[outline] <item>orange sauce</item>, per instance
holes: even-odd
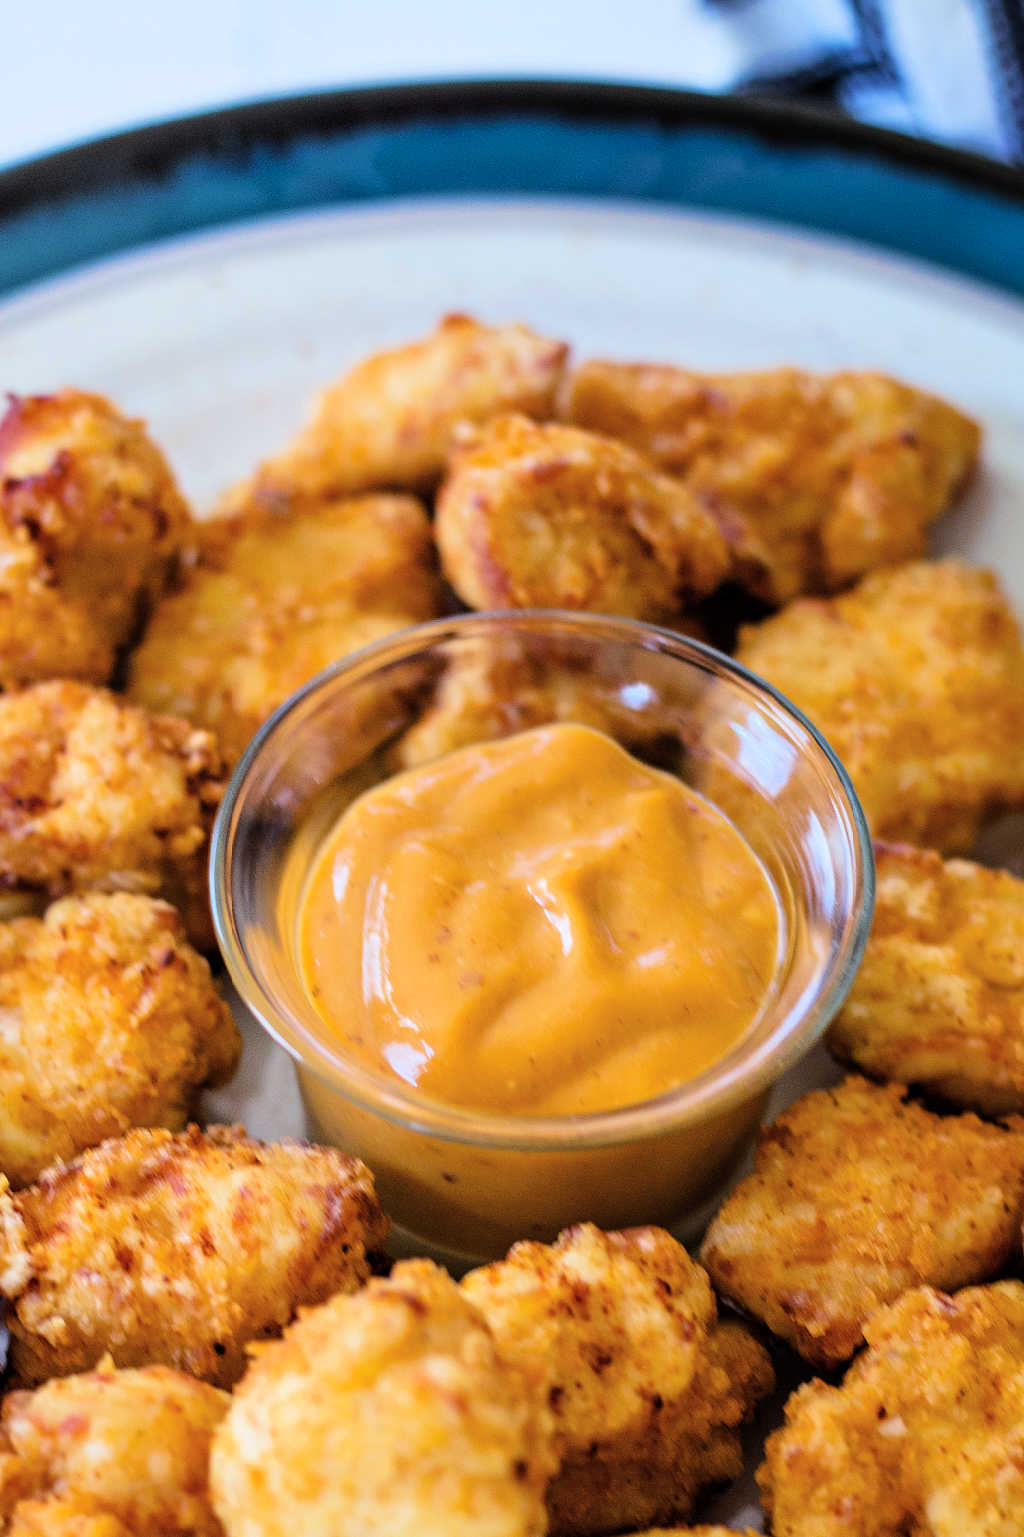
[[[561,723],[465,749],[387,780],[352,803],[329,832],[317,854],[298,910],[297,939],[302,978],[328,1033],[351,1057],[452,1105],[528,1115],[562,1115],[616,1108],[651,1098],[694,1077],[728,1051],[752,1025],[766,998],[779,956],[780,920],[775,891],[753,851],[724,816],[678,779],[640,763],[601,731]]]

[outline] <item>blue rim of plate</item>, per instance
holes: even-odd
[[[490,80],[367,87],[248,103],[148,126],[73,147],[0,171],[0,295],[93,261],[177,236],[271,215],[410,197],[491,195],[605,198],[755,217],[860,241],[946,267],[1024,296],[1024,173],[975,156],[787,104],[648,87],[568,81]]]

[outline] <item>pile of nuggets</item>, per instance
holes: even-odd
[[[664,365],[569,361],[562,342],[453,315],[423,341],[365,360],[321,396],[305,429],[197,523],[145,426],[81,390],[12,400],[0,427],[0,1286],[8,1311],[7,1393],[0,1411],[0,1530],[16,1537],[593,1537],[692,1519],[707,1491],[741,1474],[744,1426],[796,1358],[823,1373],[792,1393],[757,1474],[776,1537],[1001,1537],[1024,1530],[1024,1287],[1019,1280],[1024,1192],[1024,881],[962,858],[995,813],[1024,807],[1024,650],[1011,608],[992,573],[927,558],[928,531],[968,482],[979,453],[979,428],[950,404],[869,372],[702,374]],[[605,1233],[585,1224],[454,1280],[429,1260],[383,1261],[388,1228],[367,1169],[340,1151],[190,1124],[200,1092],[231,1077],[240,1039],[202,952],[213,949],[205,883],[210,828],[229,771],[266,715],[325,664],[377,637],[450,610],[456,598],[471,608],[559,606],[625,615],[699,632],[740,613],[735,654],[806,710],[848,765],[877,841],[878,907],[865,961],[828,1040],[849,1076],[798,1101],[762,1133],[753,1165],[712,1220],[697,1261],[660,1228]],[[560,718],[603,723],[595,690],[537,658],[476,646],[455,659],[394,761],[412,764],[469,741]]]

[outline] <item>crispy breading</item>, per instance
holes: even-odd
[[[920,1283],[952,1288],[993,1276],[1018,1246],[1024,1203],[1024,1121],[1005,1129],[969,1115],[941,1117],[906,1099],[906,1090],[849,1076],[840,1086],[804,1095],[759,1136],[753,1169],[729,1196],[709,1227],[700,1255],[719,1292],[763,1320],[816,1366],[832,1366],[849,1358],[861,1342],[865,1321],[874,1311]]]
[[[305,1313],[277,1344],[260,1347],[215,1438],[210,1470],[214,1504],[229,1537],[453,1537],[540,1537],[545,1530],[543,1486],[552,1466],[547,1413],[519,1375],[505,1368],[484,1321],[446,1274],[426,1260],[398,1263],[389,1280],[373,1280],[356,1296],[334,1298],[323,1307]]]
[[[133,1530],[109,1512],[97,1512],[84,1507],[75,1499],[54,1498],[41,1501],[25,1501],[16,1508],[10,1524],[5,1530],[5,1537],[139,1537],[139,1529]]]
[[[36,684],[20,693],[0,697],[0,887],[58,896],[91,888],[132,890],[166,897],[182,909],[190,937],[203,948],[214,943],[205,885],[209,835],[227,774],[214,737],[178,718],[149,714],[108,691],[69,681]]]
[[[765,1462],[758,1474],[775,1537],[1010,1537],[1024,1529],[1024,1285],[1010,1281],[962,1291],[952,1297],[925,1287],[908,1292],[896,1304],[875,1314],[865,1330],[869,1348],[853,1365],[839,1388],[816,1381],[801,1386],[786,1405],[786,1424],[767,1440]]]
[[[254,475],[228,493],[221,504],[226,513],[252,506],[271,510],[294,495],[351,494],[380,488],[429,492],[441,477],[457,423],[482,422],[501,412],[514,411],[542,419],[552,415],[568,349],[565,344],[538,336],[523,325],[489,327],[464,314],[447,315],[430,335],[418,341],[365,358],[318,397],[308,424],[285,450],[262,464]]]
[[[128,696],[151,709],[181,715],[213,731],[231,762],[238,758],[260,725],[289,695],[326,666],[354,650],[393,631],[440,614],[443,602],[430,528],[423,506],[412,497],[382,495],[304,503],[278,515],[253,512],[205,526],[199,535],[198,558],[183,571],[178,589],[160,603],[130,664]]]
[[[763,600],[780,604],[803,592],[834,591],[873,569],[924,555],[927,529],[963,488],[976,462],[980,443],[979,425],[941,399],[879,373],[844,371],[826,377],[791,368],[728,374],[703,374],[668,366],[593,362],[582,365],[570,380],[567,419],[632,444],[681,481],[694,504],[713,512],[732,546],[737,577]]]
[[[42,918],[22,917],[0,924],[0,1169],[15,1186],[29,1183],[47,1166],[136,1126],[183,1127],[199,1088],[224,1082],[236,1067],[241,1041],[230,1011],[213,982],[207,962],[187,943],[180,915],[169,904],[138,895],[93,893],[53,903]]]
[[[164,1130],[134,1130],[43,1173],[37,1184],[16,1193],[0,1192],[0,1292],[9,1300],[10,1362],[13,1378],[24,1386],[89,1368],[108,1350],[117,1365],[169,1364],[226,1387],[244,1370],[244,1346],[254,1338],[276,1335],[294,1316],[297,1308],[361,1286],[370,1272],[366,1253],[381,1249],[388,1229],[365,1166],[333,1149],[294,1142],[262,1143],[246,1138],[240,1128],[210,1127],[204,1136],[194,1125],[176,1136]]]
[[[965,860],[944,861],[934,851],[879,843],[875,849],[877,893],[872,930],[863,960],[847,1002],[831,1027],[826,1041],[834,1053],[881,1079],[920,1085],[961,1106],[991,1114],[1024,1111],[1024,882],[1005,871],[987,869]]]
[[[0,686],[6,687],[63,675],[102,684],[110,678],[119,648],[130,639],[148,600],[156,593],[191,521],[170,469],[141,422],[124,418],[103,396],[68,389],[48,396],[13,397],[0,424]]]
[[[472,743],[494,740],[541,725],[559,721],[594,726],[630,747],[678,734],[692,699],[672,700],[624,674],[614,649],[608,645],[600,656],[584,661],[557,646],[548,646],[504,632],[458,641],[447,648],[447,665],[430,704],[395,746],[395,765],[401,768],[416,766]]]
[[[664,1405],[643,1435],[629,1441],[624,1438],[611,1454],[585,1450],[566,1460],[558,1477],[549,1486],[547,1500],[552,1533],[575,1537],[629,1530],[654,1522],[674,1521],[689,1515],[703,1491],[739,1477],[743,1470],[742,1426],[751,1418],[757,1402],[772,1391],[775,1379],[767,1353],[740,1323],[728,1319],[711,1327],[688,1394],[675,1404]]]
[[[800,599],[780,613],[741,632],[738,659],[790,697],[825,735],[850,773],[873,832],[878,838],[924,844],[955,853],[970,848],[985,815],[1024,803],[1024,755],[1011,747],[1024,739],[1024,652],[1016,619],[993,574],[953,560],[916,563],[873,574],[847,594],[828,600]]]
[[[8,1393],[0,1410],[0,1519],[12,1522],[11,1531],[51,1533],[56,1537],[101,1537],[122,1532],[158,1537],[220,1537],[221,1529],[209,1500],[208,1467],[211,1437],[231,1402],[227,1394],[176,1370],[160,1366],[118,1371],[106,1360],[93,1372],[52,1381],[33,1392]]]
[[[564,607],[656,620],[679,614],[688,599],[712,592],[726,576],[730,563],[726,543],[711,515],[687,496],[685,489],[630,448],[612,439],[557,423],[537,424],[522,416],[505,415],[462,437],[437,498],[435,534],[445,576],[465,602],[474,608]]]
[[[505,1358],[533,1382],[538,1374],[554,1417],[554,1444],[560,1468],[546,1495],[552,1533],[599,1533],[687,1516],[702,1488],[737,1475],[743,1466],[737,1427],[774,1381],[766,1355],[740,1325],[717,1325],[714,1298],[706,1275],[667,1232],[651,1227],[606,1234],[589,1224],[566,1230],[554,1245],[518,1242],[503,1261],[470,1272],[460,1284],[483,1314]]]

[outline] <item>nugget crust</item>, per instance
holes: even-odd
[[[566,1459],[559,1474],[549,1486],[547,1498],[551,1533],[572,1537],[625,1531],[653,1523],[674,1522],[689,1515],[703,1491],[739,1477],[743,1470],[742,1426],[750,1419],[758,1401],[774,1390],[774,1376],[768,1355],[741,1324],[728,1319],[711,1327],[688,1393],[674,1404],[664,1404],[642,1437],[622,1441],[614,1448],[587,1450]]]
[[[1015,1281],[964,1290],[952,1297],[925,1287],[912,1291],[873,1317],[865,1332],[870,1347],[851,1367],[839,1388],[816,1381],[801,1386],[786,1405],[786,1424],[768,1439],[765,1462],[758,1474],[775,1537],[1008,1537],[1024,1528],[1024,1286]]]
[[[627,446],[596,434],[555,423],[537,424],[521,416],[502,416],[466,438],[454,456],[437,501],[435,532],[443,570],[460,597],[473,608],[564,607],[658,620],[679,613],[688,597],[710,593],[722,582],[730,566],[726,544],[711,515],[690,500],[680,486]]]
[[[209,1502],[208,1467],[211,1436],[230,1403],[228,1395],[183,1373],[161,1366],[118,1372],[106,1361],[94,1372],[52,1381],[35,1391],[8,1393],[0,1411],[0,1515],[12,1524],[9,1531],[71,1537],[114,1537],[122,1531],[164,1537],[220,1537],[221,1529]]]
[[[740,1326],[717,1325],[714,1299],[705,1273],[669,1234],[655,1227],[606,1234],[589,1224],[566,1230],[553,1246],[526,1241],[513,1246],[506,1260],[469,1273],[460,1284],[488,1323],[506,1360],[533,1381],[539,1373],[554,1419],[554,1446],[560,1468],[546,1495],[552,1533],[605,1533],[688,1515],[701,1489],[742,1471],[738,1426],[773,1382],[768,1358]]]
[[[42,683],[0,699],[0,886],[58,896],[91,888],[132,890],[167,897],[182,909],[191,938],[202,946],[213,945],[206,892],[208,837],[227,776],[215,738],[180,719],[151,714],[104,690],[68,681]]]
[[[875,568],[924,555],[927,528],[948,506],[970,475],[978,455],[981,434],[976,423],[940,399],[879,373],[847,371],[824,377],[790,368],[726,375],[696,373],[667,366],[594,362],[583,365],[572,378],[567,407],[568,420],[629,442],[682,481],[693,503],[714,512],[733,549],[737,577],[763,600],[782,604],[800,593],[838,589]]]
[[[244,1369],[244,1347],[250,1339],[277,1334],[298,1308],[363,1284],[369,1273],[366,1252],[380,1249],[388,1231],[369,1174],[362,1164],[332,1149],[291,1142],[263,1144],[246,1138],[240,1128],[213,1127],[204,1135],[194,1126],[177,1135],[161,1130],[134,1130],[45,1172],[34,1187],[0,1196],[0,1289],[10,1301],[11,1373],[23,1386],[89,1368],[108,1350],[116,1365],[168,1364],[227,1387]]]
[[[187,943],[180,915],[168,904],[137,895],[94,893],[53,903],[42,920],[25,916],[0,925],[0,1168],[15,1186],[30,1182],[47,1166],[138,1125],[182,1128],[198,1089],[227,1079],[237,1063],[241,1040],[231,1014],[213,982],[207,962]]]
[[[129,696],[146,707],[179,715],[214,731],[231,762],[238,758],[260,725],[288,696],[326,666],[354,650],[397,629],[438,615],[442,608],[441,588],[426,510],[412,497],[385,495],[304,503],[281,515],[251,512],[204,527],[196,561],[183,573],[177,590],[160,603],[130,664]]]
[[[355,1297],[338,1297],[303,1316],[278,1343],[260,1348],[215,1439],[210,1471],[214,1502],[229,1537],[420,1537],[540,1537],[545,1530],[543,1487],[552,1466],[545,1411],[501,1361],[486,1325],[449,1276],[426,1260],[398,1264],[389,1280],[373,1280]]]
[[[861,1342],[865,1319],[918,1283],[953,1287],[992,1276],[1017,1247],[1024,1200],[1024,1121],[1009,1130],[983,1123],[972,1115],[940,1117],[905,1099],[905,1090],[851,1077],[838,1087],[805,1095],[759,1135],[753,1172],[740,1182],[711,1223],[700,1255],[719,1292],[760,1318],[816,1366],[831,1366],[849,1358]]]
[[[1004,871],[990,870],[965,860],[944,861],[933,851],[880,843],[875,850],[877,893],[873,925],[865,955],[848,1000],[829,1031],[828,1044],[835,1054],[879,1078],[921,1085],[956,1104],[991,1114],[1024,1111],[1024,882]]]
[[[514,411],[542,419],[551,416],[567,353],[566,344],[540,337],[522,325],[487,327],[464,314],[447,316],[427,338],[365,358],[318,397],[310,421],[288,448],[262,465],[251,478],[229,492],[221,507],[227,513],[246,507],[273,509],[294,495],[351,494],[381,488],[429,492],[441,477],[457,423],[480,423],[501,412]]]
[[[61,675],[103,684],[110,677],[118,649],[129,640],[145,605],[162,584],[168,564],[191,521],[170,469],[140,422],[124,418],[105,398],[74,389],[46,396],[13,397],[0,424],[0,685],[4,688]]]
[[[555,648],[546,650],[507,633],[462,640],[447,648],[447,666],[430,704],[396,744],[394,762],[400,769],[430,762],[460,747],[496,739],[552,722],[574,722],[592,726],[630,747],[679,734],[681,722],[690,716],[690,698],[671,699],[666,688],[657,698],[652,689],[634,694],[613,656],[604,671],[600,658],[585,669]]]
[[[1024,654],[1015,617],[993,574],[955,561],[916,563],[871,575],[849,593],[831,600],[800,599],[778,614],[741,632],[738,659],[791,698],[826,736],[848,770],[877,838],[922,843],[953,853],[971,846],[983,817],[1003,807],[1024,804],[1024,755],[1006,747],[1024,739]]]

